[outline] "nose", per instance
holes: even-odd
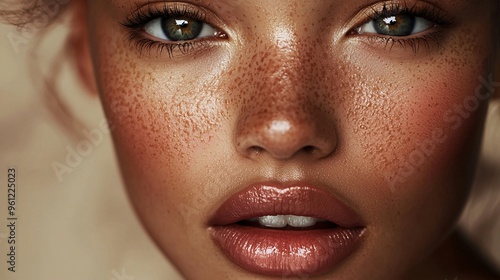
[[[241,88],[235,90],[246,92],[240,107],[236,124],[235,147],[239,154],[252,159],[270,157],[280,160],[290,159],[294,157],[306,157],[310,159],[321,159],[331,155],[337,148],[337,136],[330,93],[327,89],[333,86],[324,84],[333,82],[323,77],[327,70],[322,65],[321,55],[305,54],[298,44],[290,44],[288,48],[269,48],[265,51],[255,53],[252,57],[252,61],[247,63],[245,76],[249,79],[240,82]]]

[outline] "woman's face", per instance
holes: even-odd
[[[452,229],[466,198],[472,177],[489,94],[494,90],[491,76],[494,45],[493,28],[495,1],[450,0],[407,1],[336,1],[269,0],[249,1],[222,0],[150,1],[91,0],[87,3],[92,54],[97,81],[106,114],[113,126],[113,137],[128,192],[141,220],[156,243],[187,279],[251,279],[274,276],[305,278],[314,276],[339,279],[373,279],[398,277],[417,267],[433,251]]]

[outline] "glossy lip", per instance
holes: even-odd
[[[317,275],[332,270],[356,250],[365,231],[362,221],[358,214],[346,206],[333,195],[312,185],[305,183],[284,184],[270,183],[259,183],[250,186],[235,194],[222,204],[210,221],[210,231],[213,239],[226,256],[235,263],[248,271],[263,275],[289,277]],[[329,221],[337,225],[336,227],[315,229],[293,230],[273,229],[245,226],[236,223],[240,221],[267,215],[287,215],[291,215],[315,217]]]

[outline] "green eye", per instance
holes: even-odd
[[[398,15],[385,16],[379,17],[373,20],[372,20],[358,28],[358,34],[377,34],[391,36],[407,36],[419,33],[427,30],[433,27],[435,25],[433,23],[421,17],[418,17],[406,14],[396,14]]]
[[[415,26],[415,17],[410,16],[406,15],[397,15],[395,16],[385,17],[376,19],[373,23],[374,29],[378,32],[376,33],[394,36],[407,36],[411,34]]]
[[[155,19],[146,24],[144,30],[149,34],[160,39],[170,41],[188,41],[205,37],[216,36],[217,31],[213,27],[206,23],[189,17],[181,16],[174,16],[170,17],[164,17]]]
[[[177,41],[190,40],[196,39],[200,34],[203,28],[203,23],[199,21],[186,17],[175,17],[170,18],[161,18],[161,27],[163,32],[167,38],[173,41]]]

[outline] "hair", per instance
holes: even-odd
[[[73,62],[72,48],[69,47],[70,41],[69,37],[66,38],[57,56],[51,60],[47,70],[42,70],[39,61],[39,57],[36,51],[50,32],[53,31],[56,22],[64,20],[63,14],[68,13],[71,0],[20,0],[20,1],[4,3],[5,1],[0,2],[0,22],[15,26],[18,34],[29,34],[29,37],[34,36],[33,44],[29,51],[29,68],[33,82],[38,87],[43,101],[56,121],[69,136],[76,140],[79,134],[85,126],[75,115],[69,106],[63,100],[57,84],[64,62]]]
[[[6,3],[6,1],[0,4],[0,22],[1,22],[16,26],[20,30],[30,28],[42,22],[47,26],[54,22],[65,9],[66,4],[71,0],[26,0],[14,1]],[[56,11],[52,10],[50,9],[55,9]]]

